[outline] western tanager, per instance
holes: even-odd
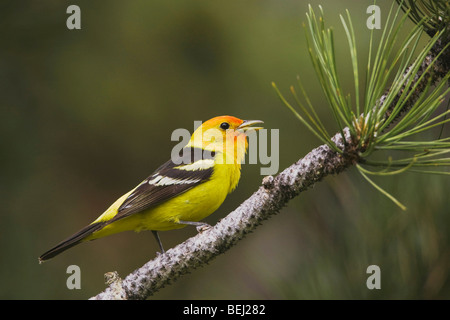
[[[248,131],[262,128],[249,126],[263,122],[258,120],[243,120],[230,116],[219,116],[206,121],[198,128],[193,133],[188,144],[183,148],[178,156],[171,159],[158,168],[155,172],[133,189],[114,202],[106,211],[90,224],[43,254],[39,258],[39,262],[43,262],[80,243],[100,238],[124,231],[152,230],[160,248],[164,253],[157,231],[161,231],[182,228],[188,225],[194,225],[198,228],[207,225],[200,221],[218,209],[225,199],[227,195],[235,189],[240,178],[241,165],[248,147],[247,136]]]

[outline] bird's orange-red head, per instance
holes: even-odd
[[[264,122],[257,120],[244,120],[231,116],[218,116],[203,123],[200,127],[196,129],[192,135],[188,146],[201,148],[208,151],[221,152],[227,159],[227,164],[232,158],[234,162],[241,162],[245,154],[248,145],[246,137],[248,136],[248,132],[261,129],[261,127],[252,127],[253,124],[259,124]]]

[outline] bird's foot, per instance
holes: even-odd
[[[200,233],[205,231],[211,228],[212,226],[206,223],[204,223],[204,224],[196,226],[197,233],[198,232]]]

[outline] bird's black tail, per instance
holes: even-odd
[[[88,236],[92,234],[92,233],[101,229],[105,226],[105,222],[97,222],[99,223],[94,223],[87,226],[68,238],[64,240],[51,249],[46,252],[39,257],[39,263],[43,262],[50,259],[66,250],[80,243]]]

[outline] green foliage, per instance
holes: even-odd
[[[362,176],[401,207],[406,208],[368,178],[367,174],[386,175],[398,174],[409,169],[419,171],[416,167],[439,166],[450,166],[450,158],[446,156],[450,151],[450,144],[446,138],[419,142],[406,140],[449,122],[446,116],[450,111],[436,112],[450,89],[446,85],[450,73],[447,73],[439,83],[433,86],[430,82],[429,74],[443,50],[430,62],[424,63],[431,48],[445,31],[436,32],[421,50],[417,49],[424,29],[429,30],[430,19],[423,17],[402,41],[399,35],[410,12],[401,15],[401,6],[395,10],[393,5],[390,10],[378,44],[374,43],[373,30],[371,31],[364,86],[361,79],[355,34],[348,9],[346,17],[340,16],[348,42],[351,61],[355,96],[346,93],[342,85],[343,81],[338,72],[333,29],[325,27],[322,7],[319,6],[320,14],[318,18],[310,5],[307,15],[309,33],[307,37],[310,57],[332,115],[342,135],[345,127],[349,129],[353,142],[353,150],[357,150],[357,155],[360,163],[382,167],[382,171],[375,172],[364,169],[361,165],[357,166]],[[274,84],[275,89],[282,100],[308,129],[337,152],[345,153],[332,142],[299,79],[299,87],[308,107],[303,105],[292,86],[291,91],[302,113],[298,112],[283,96]],[[395,160],[391,154],[386,161],[377,161],[370,159],[375,150],[406,151],[408,156]],[[416,14],[414,20],[420,17]]]
[[[395,0],[408,15],[413,22],[417,24],[424,20],[422,26],[427,33],[431,36],[436,32],[448,26],[450,22],[450,4],[448,0],[407,0],[409,1],[401,0]]]

